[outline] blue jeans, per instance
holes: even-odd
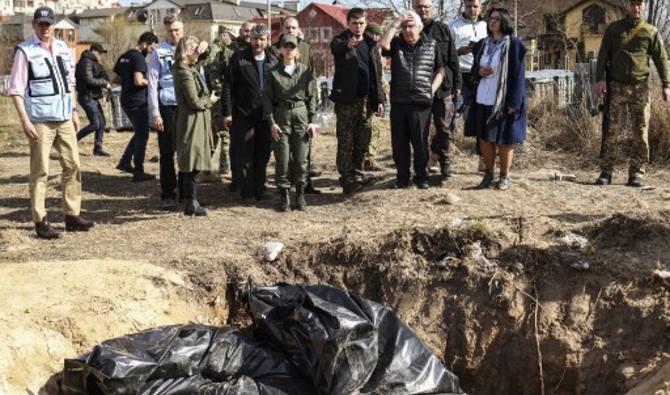
[[[105,130],[105,120],[103,111],[99,100],[80,96],[78,98],[78,102],[85,112],[90,123],[77,133],[77,140],[79,141],[93,132],[95,132],[94,151],[102,150],[104,130]]]
[[[130,140],[121,158],[121,163],[129,165],[132,159],[135,169],[135,173],[144,173],[144,167],[143,167],[146,148],[149,135],[149,115],[147,104],[133,109],[125,107],[122,108],[130,120],[134,130],[133,136]]]

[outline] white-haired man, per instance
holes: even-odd
[[[441,87],[444,77],[445,61],[444,56],[436,42],[426,36],[422,31],[424,27],[418,14],[412,11],[405,11],[385,33],[380,42],[383,56],[391,56],[391,111],[390,115],[393,158],[397,169],[397,188],[407,188],[410,184],[410,171],[411,147],[414,152],[413,162],[415,175],[414,181],[419,189],[428,189],[428,174],[427,169],[429,153],[428,132],[434,93]],[[397,29],[401,29],[401,34],[396,36]]]

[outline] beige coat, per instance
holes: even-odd
[[[180,172],[204,171],[211,170],[211,157],[213,149],[213,137],[211,131],[211,121],[209,91],[203,78],[194,66],[179,64],[175,63],[173,70],[173,79],[177,105],[175,145],[177,153],[178,167]]]

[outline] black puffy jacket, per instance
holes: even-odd
[[[432,105],[433,97],[431,87],[435,70],[436,47],[435,42],[422,34],[421,38],[414,47],[407,45],[401,36],[396,37],[392,43],[391,88],[391,103],[402,104]]]
[[[90,50],[86,50],[82,54],[80,59],[75,68],[76,87],[77,95],[85,99],[100,99],[103,95],[102,91],[107,85],[109,81],[109,77],[101,64],[97,60]]]

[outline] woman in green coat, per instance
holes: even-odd
[[[196,186],[195,179],[198,172],[211,170],[211,156],[213,148],[210,108],[218,101],[218,97],[210,94],[203,77],[198,71],[195,66],[199,56],[206,48],[206,42],[201,43],[195,36],[180,39],[175,51],[175,61],[172,72],[177,105],[175,141],[179,172],[179,182],[184,204],[184,215],[207,216],[206,210],[200,206],[196,198]]]
[[[279,210],[284,212],[290,210],[290,199],[289,194],[292,178],[296,183],[296,208],[303,211],[306,206],[304,192],[307,180],[307,157],[309,150],[310,139],[317,127],[313,122],[316,114],[316,87],[312,72],[303,63],[297,62],[298,50],[297,38],[292,35],[283,35],[280,42],[281,62],[271,69],[266,81],[263,94],[264,106],[264,114],[269,122],[276,164],[275,169],[275,177],[281,200]]]

